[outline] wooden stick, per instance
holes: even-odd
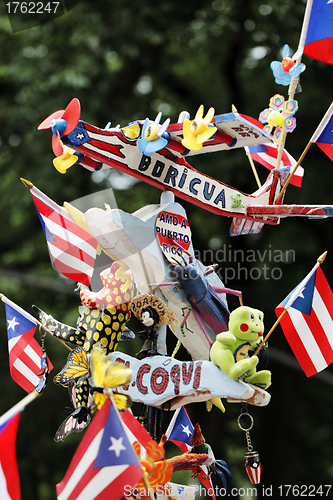
[[[289,309],[284,309],[283,311],[269,331],[265,337],[262,342],[257,348],[253,355],[257,355],[260,350],[267,341],[277,326],[281,321],[283,317]],[[306,278],[308,278],[305,284],[304,283],[304,286],[319,266],[320,265],[322,264],[326,257],[327,253],[327,251],[325,251],[317,260],[316,264],[307,276]],[[296,300],[298,296],[299,295],[297,295],[294,300]]]
[[[148,473],[145,468],[146,467],[142,466],[143,471],[143,482],[147,491],[149,499],[151,500],[155,500],[155,498],[149,483],[148,477],[149,477]]]
[[[34,388],[33,391],[26,396],[9,410],[0,417],[0,426],[11,418],[16,414],[24,409],[26,406],[40,395]]]
[[[246,154],[248,158],[255,178],[257,183],[259,189],[261,187],[261,183],[256,169],[255,165],[248,149],[245,148]],[[232,112],[238,114],[237,108],[232,104]]]
[[[262,342],[257,348],[253,355],[257,355],[260,350],[267,341],[270,336],[278,325],[287,311],[285,308],[284,310],[266,335]]]
[[[281,161],[283,152],[285,145],[287,133],[284,127],[283,128],[282,139],[279,145],[279,149],[278,153],[277,162],[276,168],[279,168]],[[289,99],[294,99],[294,97],[296,90],[297,84],[299,80],[299,75],[296,77],[292,77],[288,90],[288,93]],[[302,56],[303,51],[297,58],[296,63],[297,64],[301,62]],[[301,43],[304,25],[304,20],[303,22],[302,31],[300,36],[299,49]],[[278,202],[281,198],[282,194],[280,193],[275,203],[276,205]],[[309,8],[306,8],[305,17],[306,17],[308,9]],[[283,191],[284,192],[286,188],[286,186]]]
[[[278,204],[286,189],[293,177],[296,172],[296,171],[303,160],[310,147],[312,143],[311,140],[307,145],[300,157],[289,176],[286,182],[275,201],[275,204]]]
[[[251,167],[255,178],[259,189],[262,186],[256,169],[254,162],[252,158],[249,150],[245,148],[244,148],[249,161]]]

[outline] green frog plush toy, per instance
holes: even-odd
[[[264,326],[263,321],[263,312],[246,306],[241,306],[236,309],[230,314],[228,327],[229,331],[218,334],[210,350],[210,357],[212,362],[219,367],[234,380],[242,379],[245,382],[253,384],[265,390],[271,385],[271,372],[267,370],[256,371],[256,366],[259,360],[257,356],[248,357],[248,352],[257,348],[263,339]]]

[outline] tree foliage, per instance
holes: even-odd
[[[25,177],[58,203],[74,200],[102,189],[113,187],[119,208],[130,213],[147,204],[159,202],[160,191],[111,170],[104,174],[92,174],[76,165],[62,176],[52,166],[51,135],[37,129],[38,124],[53,111],[64,108],[73,97],[80,98],[83,120],[101,127],[108,123],[124,125],[136,119],[154,118],[159,111],[175,122],[183,109],[194,115],[200,104],[214,107],[217,113],[229,112],[233,103],[240,112],[257,118],[275,92],[287,96],[287,89],[275,84],[269,64],[273,60],[281,60],[281,49],[286,42],[296,52],[306,3],[293,0],[237,0],[194,0],[190,2],[134,0],[128,3],[118,0],[112,2],[80,0],[67,14],[40,26],[13,33],[3,7],[0,16],[0,160],[1,186],[0,291],[29,312],[33,303],[67,324],[76,325],[78,298],[73,293],[75,284],[59,276],[51,266],[44,237],[27,188],[19,180]],[[267,407],[249,409],[256,422],[251,434],[254,447],[260,452],[263,466],[263,484],[276,486],[283,484],[331,484],[333,480],[332,430],[330,408],[332,404],[332,368],[308,380],[298,367],[279,327],[271,339],[268,360],[273,375],[272,400]],[[222,280],[230,279],[226,285],[242,289],[245,303],[264,311],[267,332],[275,320],[274,309],[308,272],[323,251],[329,250],[331,221],[286,219],[277,227],[266,226],[261,234],[231,239],[229,235],[230,220],[206,212],[184,202],[193,236],[193,245],[206,265],[217,260]],[[64,408],[69,404],[66,390],[53,385],[51,379],[42,396],[24,411],[19,428],[17,448],[23,500],[52,500],[56,499],[55,484],[61,480],[82,435],[70,436],[64,443],[55,443],[52,436],[66,415]],[[304,57],[307,69],[301,78],[302,91],[296,94],[299,104],[296,129],[287,140],[287,150],[297,159],[331,102],[331,67]],[[215,407],[207,416],[204,403],[197,403],[188,408],[192,421],[200,423],[207,441],[213,445],[216,457],[226,459],[234,475],[236,487],[249,487],[243,467],[243,455],[246,451],[245,435],[235,424],[241,407],[229,404],[223,416]],[[302,190],[289,186],[286,198],[287,203],[331,203],[330,160],[313,145],[302,164],[306,170]],[[256,184],[243,151],[239,150],[199,157],[190,163],[196,168],[247,193],[256,191]],[[25,395],[9,376],[5,316],[3,312],[1,323],[0,415]],[[63,346],[48,337],[46,346],[57,373],[64,364],[67,353]],[[333,265],[329,254],[322,269],[333,284]],[[259,164],[258,171],[262,183],[268,173]],[[165,413],[163,423],[164,429],[171,418]]]

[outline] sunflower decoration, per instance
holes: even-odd
[[[101,408],[108,397],[112,396],[120,412],[121,411],[125,411],[131,406],[132,402],[130,397],[124,394],[119,393],[115,393],[112,389],[128,384],[132,378],[132,372],[125,364],[118,362],[113,362],[106,356],[101,348],[98,346],[92,349],[90,360],[90,368],[93,387],[92,386],[94,405],[97,410],[101,409]]]
[[[147,479],[149,483],[149,489],[152,491],[156,491],[159,485],[163,486],[170,481],[173,470],[172,464],[165,459],[165,452],[163,444],[158,444],[156,441],[150,440],[146,447],[146,454],[145,458],[141,458],[141,447],[138,441],[133,443],[133,447],[139,459],[142,466],[145,470],[147,474]],[[143,479],[135,486],[140,492],[141,500],[150,500]]]

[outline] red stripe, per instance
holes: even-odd
[[[329,37],[322,40],[319,40],[305,45],[303,53],[313,59],[329,64],[333,65],[333,37]]]
[[[296,329],[287,312],[282,319],[280,323],[283,330],[285,336],[294,354],[300,365],[308,377],[316,373],[317,373],[316,369],[308,353],[300,339]],[[278,306],[276,309],[276,313],[278,317],[284,310],[283,306]]]
[[[11,349],[10,354],[16,356],[14,357],[18,357],[22,351],[23,351],[26,346],[36,341],[33,337],[36,330],[37,326],[34,326],[32,329],[26,332],[20,336],[18,341],[16,343]]]
[[[142,476],[142,469],[137,466],[128,466],[123,472],[116,477],[112,477],[112,467],[110,467],[110,481],[106,486],[99,494],[95,494],[89,500],[108,500],[112,499],[119,500],[124,496],[125,485],[134,486],[139,481]],[[67,500],[75,500],[94,477],[99,473],[101,469],[94,469],[93,463],[86,471],[69,496]]]
[[[265,215],[308,215],[323,215],[328,216],[324,208],[324,207],[311,205],[265,205],[267,206],[259,205],[260,206],[252,205],[247,206],[247,214],[250,215],[256,215],[256,214],[264,216]]]
[[[36,327],[29,332],[21,336],[19,340],[11,349],[9,355],[10,360],[14,363],[17,358],[21,358],[24,354],[25,357],[24,349],[29,345],[40,357],[42,354],[41,348],[38,343],[33,337],[34,332]]]
[[[6,479],[8,492],[11,500],[21,500],[20,483],[16,455],[16,437],[20,416],[20,412],[7,422],[0,435],[0,463]]]
[[[125,158],[125,156],[120,150],[124,147],[121,145],[115,145],[108,142],[106,142],[91,138],[89,142],[91,145],[99,149],[110,152],[112,154],[121,158]]]
[[[321,150],[333,161],[333,146],[332,144],[318,143],[318,142],[316,143]]]
[[[53,259],[54,263],[58,271],[63,275],[74,281],[81,283],[85,285],[89,286],[91,279],[91,277],[87,274],[83,272],[79,271],[74,268],[73,268],[54,258]]]
[[[30,393],[35,387],[35,385],[33,384],[16,369],[15,367],[11,366],[10,368],[10,372],[13,380],[21,387],[27,392]]]
[[[318,267],[316,274],[316,287],[318,292],[322,298],[329,313],[332,320],[333,322],[333,294],[329,284],[321,268],[322,267]]]
[[[73,221],[66,217],[70,217],[65,210],[61,207],[57,205],[58,211],[49,206],[32,193],[33,200],[40,214],[41,214],[55,223],[81,239],[89,243],[92,247],[97,248],[97,241],[93,238],[91,234],[79,226]]]
[[[313,309],[312,308],[310,316],[303,313],[303,316],[308,326],[311,331],[312,335],[316,342],[327,364],[330,364],[333,360],[333,351],[327,338],[325,331],[321,322],[318,318]]]
[[[28,355],[23,351],[19,357],[17,358],[16,358],[14,362],[18,359],[30,370],[36,375],[40,369],[40,364],[39,366],[31,359],[29,355]]]
[[[107,129],[101,129],[85,122],[81,122],[87,132],[91,132],[99,135],[100,136],[112,137],[115,136],[122,142],[126,144],[132,144],[130,145],[136,144],[136,141],[130,140],[125,137],[121,131],[117,131],[114,129],[111,131]]]
[[[95,258],[84,251],[75,245],[57,236],[55,241],[48,242],[50,251],[52,254],[52,246],[56,247],[66,255],[72,256],[93,268],[94,266]]]
[[[146,447],[149,441],[151,441],[151,437],[144,427],[142,426],[129,410],[127,410],[127,411],[121,414],[121,417],[123,422],[134,435],[139,442],[142,446]]]
[[[75,150],[87,156],[91,157],[97,161],[104,163],[112,167],[127,173],[131,172],[129,175],[136,177],[142,180],[142,174],[136,175],[134,170],[133,172],[128,168],[127,164],[116,160],[103,153],[103,149],[97,152],[88,148],[84,143],[83,145],[75,147]],[[90,140],[87,144],[90,144]]]
[[[112,499],[116,500],[121,499],[124,497],[125,486],[128,486],[126,489],[128,492],[129,486],[133,487],[138,483],[142,476],[142,470],[140,466],[131,465],[126,468],[124,472],[120,474],[98,495],[93,500],[108,500]]]

